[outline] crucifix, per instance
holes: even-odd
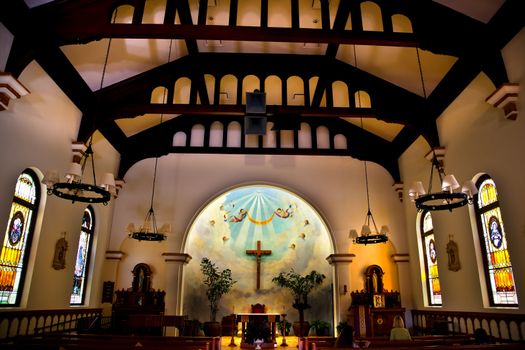
[[[269,255],[273,252],[270,250],[261,250],[261,242],[259,239],[257,242],[257,249],[255,250],[246,250],[246,254],[249,255],[254,255],[256,256],[257,270],[257,279],[256,290],[260,290],[260,272],[261,256],[264,255]]]

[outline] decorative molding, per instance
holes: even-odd
[[[446,152],[446,148],[442,146],[438,147],[435,147],[428,152],[425,156],[425,157],[428,161],[432,162],[433,160],[434,154],[436,158],[436,159],[441,167],[444,167],[444,160]]]
[[[72,142],[73,162],[78,163],[80,163],[81,160],[84,156],[87,149],[87,146],[82,142],[74,141],[76,142]]]
[[[394,263],[409,262],[410,260],[409,254],[407,253],[401,253],[397,254],[392,254],[391,257]]]
[[[115,185],[116,193],[115,198],[119,196],[118,195],[120,191],[124,186],[125,182],[126,183],[124,179],[116,178],[115,181]]]
[[[485,101],[495,107],[503,109],[506,119],[512,120],[516,120],[518,115],[517,106],[519,87],[519,83],[505,83],[494,91]]]
[[[349,253],[347,254],[333,254],[329,255],[326,259],[331,265],[339,263],[351,263],[356,256],[355,254]]]
[[[106,260],[120,260],[124,257],[125,253],[121,251],[106,251],[106,255],[105,256]]]
[[[403,182],[395,182],[393,185],[394,191],[397,193],[399,201],[402,202],[403,202],[403,192],[404,186]]]
[[[26,88],[16,79],[9,73],[4,72],[0,72],[0,111],[6,110],[10,99],[17,99],[28,94],[29,90]]]
[[[192,258],[189,254],[183,253],[171,253],[165,252],[167,253],[162,253],[163,258],[164,256],[164,260],[166,263],[175,262],[182,263],[186,264],[189,263]]]

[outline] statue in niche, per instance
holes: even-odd
[[[382,278],[384,273],[380,266],[376,265],[371,265],[366,268],[365,274],[365,279],[366,277],[365,286],[366,292],[370,294],[378,294],[383,293],[383,280]]]
[[[135,292],[140,292],[147,293],[150,289],[151,270],[149,266],[143,263],[138,263],[134,268],[132,272],[133,274],[132,290]]]

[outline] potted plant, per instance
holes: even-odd
[[[330,327],[330,323],[327,322],[322,320],[317,320],[311,323],[311,331],[313,331],[313,335],[320,336],[328,336],[329,334]]]
[[[326,277],[325,275],[314,270],[312,270],[309,274],[302,276],[292,269],[287,272],[282,272],[278,275],[272,278],[272,282],[281,287],[288,288],[293,296],[294,301],[292,305],[299,313],[299,320],[298,325],[294,324],[294,333],[300,337],[308,334],[309,327],[310,327],[308,323],[304,321],[304,311],[311,306],[308,303],[308,294],[317,286],[321,284]]]
[[[285,320],[287,321],[277,321],[276,324],[277,329],[281,334],[283,330],[283,322],[285,322],[284,326],[285,328],[285,334],[283,335],[287,336],[290,334],[290,330],[292,325],[289,321]]]
[[[216,321],[219,302],[223,295],[229,292],[233,286],[237,281],[233,280],[231,270],[229,269],[220,270],[211,260],[204,256],[201,261],[200,265],[204,278],[203,282],[206,286],[206,295],[209,301],[210,313],[210,321],[204,323],[204,331],[207,336],[220,336],[220,322]]]

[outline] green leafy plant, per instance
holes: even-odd
[[[204,283],[207,287],[206,294],[210,304],[210,320],[215,323],[219,303],[222,296],[230,291],[232,287],[237,281],[233,280],[231,269],[225,269],[221,271],[211,260],[206,257],[202,258],[200,265],[204,278]]]
[[[301,325],[301,329],[304,322],[304,310],[310,308],[308,301],[308,295],[313,289],[321,284],[327,276],[314,270],[312,270],[308,275],[302,276],[292,269],[287,272],[282,272],[278,275],[272,278],[272,282],[281,287],[289,289],[293,297],[294,301],[292,305],[299,313],[299,321]]]
[[[313,329],[314,330],[316,335],[320,336],[324,335],[328,335],[327,334],[330,328],[331,324],[325,321],[321,320],[316,320],[311,323],[311,329]]]

